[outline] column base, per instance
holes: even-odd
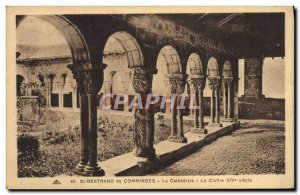
[[[190,132],[198,134],[207,134],[208,133],[207,129],[198,127],[193,127],[195,128],[191,128]]]
[[[84,169],[86,165],[86,164],[81,162],[77,164],[73,172],[75,173],[73,174],[79,175],[83,175],[84,173]]]
[[[156,158],[155,150],[152,146],[152,148],[135,148],[133,151],[134,155],[138,157],[142,157],[152,159]]]
[[[222,121],[225,122],[233,122],[235,120],[232,118],[223,118]]]
[[[212,127],[221,127],[224,126],[220,123],[211,123],[207,126]]]
[[[83,176],[103,176],[105,175],[105,171],[98,166],[94,167],[92,167],[88,165],[84,168],[84,171]]]
[[[179,136],[175,135],[177,136],[170,136],[169,135],[168,140],[172,142],[183,143],[187,143],[187,138],[185,137]]]

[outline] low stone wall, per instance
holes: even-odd
[[[267,119],[284,120],[285,118],[285,99],[265,98],[250,102],[243,101],[242,97],[239,100],[239,118],[244,119]]]
[[[208,134],[197,134],[189,132],[184,135],[188,138],[188,143],[179,143],[171,142],[167,140],[159,143],[154,146],[156,152],[157,158],[151,161],[145,158],[137,157],[132,153],[121,155],[99,163],[99,164],[104,170],[106,176],[137,176],[146,175],[152,173],[161,168],[167,166],[172,163],[194,152],[200,148],[227,134],[229,134],[240,126],[239,122],[234,123],[223,123],[223,127],[219,128],[208,127]]]

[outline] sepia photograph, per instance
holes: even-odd
[[[171,7],[167,9],[163,7],[14,7],[7,7],[7,144],[7,189],[228,189],[294,189],[295,132],[294,121],[294,7]]]

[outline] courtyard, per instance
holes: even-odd
[[[193,154],[153,174],[154,175],[172,176],[189,175],[241,175],[264,174],[285,174],[285,128],[284,121],[268,120],[240,120],[241,124],[241,128],[238,129],[231,134],[220,138],[211,144],[204,147]]]

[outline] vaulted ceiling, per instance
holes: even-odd
[[[284,56],[284,13],[224,13],[220,14],[216,13],[205,13],[201,14],[164,14],[163,16],[173,20],[194,30],[206,36],[236,48],[240,57],[262,56],[271,57],[275,57]]]

